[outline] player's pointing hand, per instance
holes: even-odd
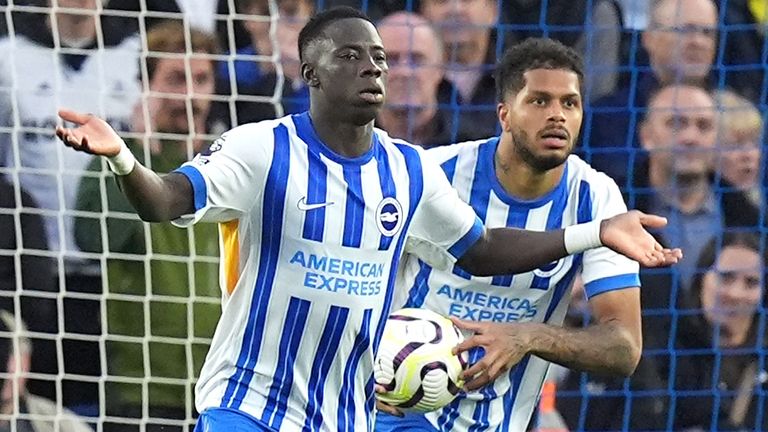
[[[76,150],[96,155],[111,157],[116,155],[120,152],[123,145],[122,140],[107,122],[91,114],[81,113],[65,109],[61,109],[58,113],[59,117],[69,123],[73,123],[78,126],[74,128],[56,127],[56,134],[66,145]]]

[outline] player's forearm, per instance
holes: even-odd
[[[572,329],[543,324],[522,324],[528,327],[530,349],[529,353],[575,370],[625,376],[630,376],[634,371],[640,359],[642,348],[642,342],[633,338],[631,332],[615,322],[597,323],[581,329]]]
[[[568,255],[565,247],[563,230],[539,232],[505,228],[487,229],[483,237],[458,260],[457,265],[474,275],[481,276],[488,276],[500,274],[513,274],[529,271]]]
[[[135,168],[128,175],[120,176],[115,176],[121,189],[137,212],[141,219],[148,222],[161,222],[176,219],[182,215],[194,212],[193,197],[193,192],[188,180],[182,174],[174,173],[162,176],[136,162]]]

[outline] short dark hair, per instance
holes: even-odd
[[[348,6],[335,7],[319,13],[312,17],[300,32],[298,40],[299,56],[301,61],[303,61],[306,48],[312,43],[322,38],[323,32],[329,25],[336,21],[351,18],[356,18],[364,20],[374,24],[370,18],[366,14],[359,10]]]
[[[501,102],[507,95],[519,92],[525,85],[524,72],[535,69],[563,69],[572,71],[577,74],[580,84],[583,82],[584,70],[582,57],[574,50],[555,40],[544,38],[529,38],[515,45],[506,50],[497,65],[495,75],[497,99]]]

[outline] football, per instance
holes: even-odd
[[[465,351],[459,355],[452,354],[452,348],[464,340],[461,331],[446,317],[425,309],[406,308],[393,312],[388,318],[374,364],[374,376],[376,383],[384,387],[388,392],[375,395],[379,400],[405,411],[422,412],[434,411],[448,404],[455,398],[463,384],[459,374],[468,366],[468,355]]]

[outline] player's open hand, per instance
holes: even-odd
[[[96,155],[111,157],[117,155],[120,151],[123,144],[122,140],[107,122],[91,114],[79,113],[71,110],[61,109],[58,113],[59,117],[68,122],[73,123],[78,126],[74,128],[65,128],[60,126],[56,128],[56,135],[68,146],[76,150]]]
[[[474,335],[466,339],[454,348],[453,352],[457,354],[475,348],[483,348],[484,356],[462,373],[462,377],[465,381],[464,389],[470,391],[478,389],[492,382],[519,362],[529,351],[529,345],[523,325],[512,323],[480,322],[461,320],[455,317],[450,317],[454,324],[461,329],[472,331]]]
[[[673,249],[665,248],[644,228],[661,228],[667,224],[666,218],[647,214],[633,210],[604,220],[601,225],[601,240],[603,244],[613,250],[639,262],[644,267],[660,267],[675,264],[682,258],[682,251],[678,248]]]
[[[404,416],[403,412],[399,409],[380,400],[380,399],[376,398],[376,403],[378,411],[379,410],[398,417],[402,417]],[[387,390],[382,386],[378,384],[375,384],[375,391],[378,395],[378,393],[387,393]]]

